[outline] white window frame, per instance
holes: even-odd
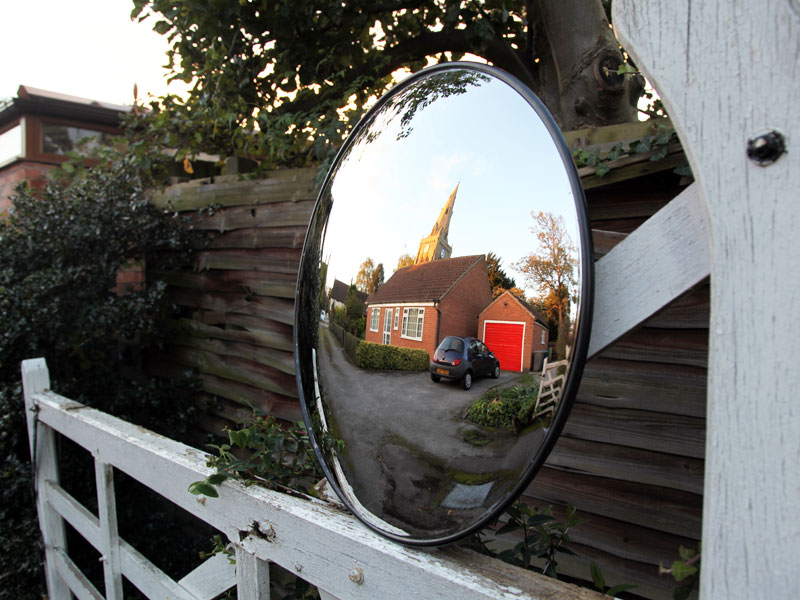
[[[425,308],[423,307],[407,307],[403,309],[403,315],[401,333],[401,337],[407,339],[417,341],[422,341],[423,337],[424,326]],[[417,311],[416,328],[420,335],[409,335],[409,315],[412,310]]]
[[[390,309],[385,309],[383,323],[382,344],[387,345],[391,344],[392,317],[393,313],[392,309],[388,308]]]
[[[541,334],[541,343],[543,346],[546,342],[545,336],[546,332],[545,329],[542,329]]]
[[[379,327],[379,322],[380,308],[376,307],[371,308],[370,323],[370,331],[377,332]]]
[[[398,330],[399,326],[399,321],[400,309],[401,308],[397,307],[394,310],[394,324],[393,326],[394,330]]]

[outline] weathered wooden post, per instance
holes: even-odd
[[[687,0],[619,0],[614,3],[614,22],[622,43],[659,92],[683,142],[707,205],[710,225],[711,315],[701,598],[789,598],[797,591],[795,559],[800,548],[800,525],[795,514],[800,492],[800,411],[797,406],[800,372],[795,363],[800,352],[800,322],[797,307],[800,300],[800,281],[796,269],[800,261],[800,158],[796,144],[800,131],[795,103],[800,94],[800,6],[795,0],[702,2]]]

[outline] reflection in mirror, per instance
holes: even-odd
[[[567,415],[585,361],[591,302],[591,244],[581,188],[559,131],[536,97],[509,76],[487,66],[454,63],[424,71],[398,85],[363,119],[340,152],[322,188],[308,232],[299,277],[295,327],[298,380],[303,409],[316,450],[333,488],[360,519],[385,536],[411,544],[430,545],[450,542],[486,524],[523,491],[550,451]]]

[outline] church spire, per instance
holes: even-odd
[[[414,264],[419,264],[439,259],[449,258],[452,254],[452,250],[447,238],[455,201],[460,182],[456,186],[443,207],[430,235],[421,240],[417,256]]]

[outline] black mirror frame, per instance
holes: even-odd
[[[296,377],[301,408],[312,447],[330,486],[350,512],[369,528],[384,537],[405,545],[423,547],[440,546],[453,543],[480,530],[493,521],[524,492],[542,466],[555,444],[569,416],[586,362],[592,320],[594,293],[593,247],[590,223],[582,186],[569,149],[556,122],[540,99],[518,79],[502,70],[485,64],[460,61],[442,64],[426,68],[406,78],[381,97],[378,101],[361,119],[340,148],[327,173],[320,189],[306,234],[301,257],[295,299],[295,311],[293,335]],[[576,320],[576,333],[569,370],[558,409],[541,445],[506,498],[487,511],[482,517],[455,533],[436,538],[416,539],[402,536],[383,530],[371,523],[350,503],[338,484],[326,461],[325,454],[315,435],[303,388],[302,350],[298,344],[298,335],[304,268],[307,257],[309,236],[314,235],[315,219],[338,162],[345,156],[352,142],[376,113],[395,95],[419,80],[442,71],[465,69],[475,71],[499,79],[508,85],[524,98],[542,121],[556,146],[570,181],[580,233],[581,274],[579,308]]]

